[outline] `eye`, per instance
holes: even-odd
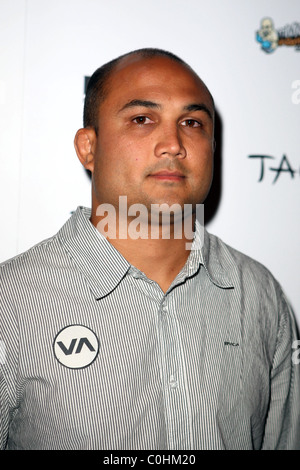
[[[197,127],[201,127],[202,125],[199,121],[192,119],[187,119],[183,121],[182,121],[181,125],[186,126],[184,127],[189,127],[193,128]]]
[[[136,123],[140,125],[151,124],[153,121],[149,118],[145,116],[138,116],[132,120],[135,124]]]

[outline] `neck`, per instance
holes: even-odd
[[[98,215],[92,210],[91,222],[125,258],[129,263],[145,273],[148,278],[156,282],[165,293],[177,275],[185,264],[190,253],[190,249],[191,238],[186,236],[186,231],[183,226],[183,221],[181,221],[181,227],[177,224],[172,223],[163,225],[161,223],[154,225],[145,220],[129,219],[121,219],[117,216],[112,219],[107,216]],[[192,228],[194,219],[191,215],[188,226]]]

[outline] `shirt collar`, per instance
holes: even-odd
[[[199,249],[200,253],[199,254],[200,262],[204,267],[209,278],[212,283],[221,288],[233,288],[234,286],[232,274],[232,269],[235,264],[224,243],[218,238],[210,234],[203,227],[203,243]]]
[[[189,277],[195,274],[198,270],[200,266],[203,266],[210,281],[217,286],[221,288],[230,288],[234,287],[229,273],[230,269],[230,263],[223,259],[222,249],[216,242],[218,239],[207,232],[196,218],[194,238],[191,248],[191,251],[189,257],[182,273],[185,277]]]
[[[90,221],[91,210],[84,207],[79,207],[58,233],[58,238],[73,260],[88,281],[92,291],[97,298],[103,297],[116,288],[126,274],[130,266],[126,259],[122,256],[94,226]]]
[[[91,210],[87,208],[79,206],[72,216],[61,229],[58,233],[58,238],[73,260],[80,270],[85,276],[96,298],[104,297],[114,290],[131,268],[130,264],[121,254],[94,226],[90,221]],[[220,255],[220,248],[216,242],[216,237],[212,237],[196,220],[196,229],[191,251],[186,264],[179,275],[180,278],[189,277],[195,274],[202,264],[210,281],[221,288],[229,288],[233,286],[227,272],[228,268],[228,264]]]

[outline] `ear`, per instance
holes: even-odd
[[[75,136],[74,143],[75,149],[78,157],[83,166],[89,171],[93,172],[94,168],[94,151],[96,143],[97,137],[94,128],[83,128],[78,130]]]

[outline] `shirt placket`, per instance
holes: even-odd
[[[170,294],[163,297],[160,305],[159,314],[159,330],[161,349],[161,358],[165,406],[165,415],[168,439],[168,445],[169,449],[193,449],[193,443],[191,421],[190,400],[185,371],[186,366],[179,325],[177,316],[172,301],[172,295]]]

